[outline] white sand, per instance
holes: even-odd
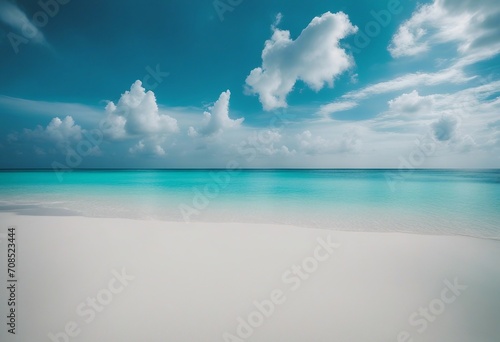
[[[2,213],[0,217],[0,233],[6,233],[8,225],[17,226],[18,240],[17,334],[15,339],[6,331],[7,293],[5,289],[6,267],[6,240],[0,243],[0,279],[1,341],[51,341],[47,334],[64,331],[66,325],[75,336],[66,338],[61,335],[55,341],[224,341],[223,334],[227,331],[226,341],[329,341],[353,342],[390,341],[424,341],[499,342],[500,336],[500,242],[461,237],[414,235],[410,234],[337,232],[276,225],[226,224],[191,224],[114,219],[20,216]],[[305,273],[309,278],[300,281],[300,288],[293,290],[299,279],[287,273],[288,284],[282,280],[283,273],[306,260],[306,267],[313,267],[315,257],[329,258],[317,264],[317,270]],[[268,318],[257,312],[254,300],[269,305],[270,297],[278,301]],[[323,250],[317,239],[327,241],[329,235],[341,245],[329,255]],[[113,270],[120,272],[124,269],[134,280],[115,283]],[[249,315],[255,322],[251,334],[239,325],[238,316],[246,321]],[[468,286],[454,294],[445,285],[446,280]],[[409,316],[431,304],[428,320],[416,313],[411,324]],[[87,297],[99,297],[95,310],[86,302]],[[109,292],[110,281],[115,294]]]

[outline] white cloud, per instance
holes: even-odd
[[[139,80],[132,84],[130,90],[122,94],[116,105],[114,102],[109,102],[106,107],[106,112],[107,116],[104,124],[102,125],[103,131],[108,138],[115,139],[139,139],[136,144],[129,148],[129,154],[155,156],[160,157],[166,155],[165,146],[167,137],[179,131],[177,120],[166,114],[161,113],[156,101],[155,94],[151,91],[146,91]]]
[[[281,22],[283,17],[282,13],[278,13],[276,16],[275,20],[272,26],[274,28],[276,28]]]
[[[287,156],[294,155],[296,151],[281,143],[283,136],[277,129],[265,129],[255,132],[255,131],[244,139],[241,143],[237,145],[237,151],[241,156],[249,151],[261,156],[272,156],[276,155]]]
[[[500,20],[500,9],[498,5],[498,1],[490,0],[475,1],[471,0],[435,0],[431,3],[419,6],[409,19],[401,25],[392,39],[389,50],[394,57],[408,56],[421,54],[440,44],[457,44],[457,56],[450,59],[437,58],[441,67],[450,61],[448,66],[434,72],[419,72],[411,73],[386,81],[370,85],[342,96],[340,102],[359,101],[378,95],[405,90],[415,90],[419,88],[451,84],[458,85],[466,83],[478,77],[468,76],[465,72],[467,66],[496,55],[500,52],[500,28],[497,24]],[[416,101],[414,110],[425,112],[426,101],[432,98],[418,98],[418,93],[411,94],[398,100],[405,101],[405,108],[400,107],[403,103],[394,102],[391,107],[392,115],[396,115],[398,110],[403,113],[410,114],[411,108],[409,101]],[[448,103],[450,108],[454,107],[454,103]]]
[[[468,63],[492,57],[500,52],[500,27],[498,23],[500,19],[500,9],[498,5],[498,1],[490,0],[475,1],[471,0],[435,0],[430,4],[422,5],[412,14],[411,18],[402,24],[394,36],[388,49],[393,57],[412,56],[428,51],[432,46],[445,43],[455,43],[457,47],[457,52],[461,55],[475,56]]]
[[[45,131],[48,136],[52,139],[56,141],[62,141],[70,139],[80,140],[82,136],[82,130],[80,126],[75,124],[74,120],[71,116],[67,116],[62,120],[57,117],[52,120],[47,127]]]
[[[324,105],[321,106],[318,112],[318,114],[325,116],[329,115],[336,112],[346,111],[356,107],[359,105],[355,102],[351,101],[340,101],[338,102],[334,102]]]
[[[114,139],[122,139],[127,137],[126,125],[127,121],[126,117],[121,115],[115,115],[116,110],[116,106],[113,102],[109,102],[105,108],[107,115],[105,122],[106,122],[106,125],[103,125],[103,131],[109,138]]]
[[[56,151],[67,154],[68,148],[74,148],[80,142],[85,139],[86,130],[82,129],[81,126],[77,125],[71,116],[65,116],[62,120],[58,117],[53,118],[46,127],[38,125],[35,129],[24,129],[21,134],[17,132],[10,134],[7,138],[8,142],[19,146],[28,142],[34,152],[37,156],[44,156],[48,153],[56,153]],[[86,153],[89,155],[97,155],[101,154],[100,146],[92,146]]]
[[[419,119],[427,117],[431,117],[435,118],[445,114],[460,117],[471,117],[471,119],[477,119],[483,117],[489,119],[495,109],[491,108],[498,101],[493,98],[498,92],[498,87],[500,87],[500,81],[496,81],[474,87],[467,88],[458,92],[446,94],[435,94],[422,96],[415,90],[409,93],[405,93],[388,102],[389,108],[389,113],[383,113],[382,117],[389,118],[398,118]]]
[[[159,140],[154,138],[146,139],[142,139],[135,145],[129,149],[129,154],[148,155],[153,155],[159,157],[166,155],[166,152],[162,145],[164,141],[161,139]]]
[[[438,6],[434,3],[429,5],[423,5],[414,13],[410,19],[402,24],[392,39],[391,44],[388,49],[393,57],[398,57],[417,54],[429,50],[428,42],[422,39],[427,33],[427,30],[422,27],[424,22],[428,21],[436,20],[442,16],[442,14]]]
[[[252,70],[246,80],[247,91],[251,94],[258,94],[264,110],[271,110],[287,106],[286,97],[292,91],[295,84],[298,80],[305,82],[311,89],[318,91],[326,85],[333,87],[334,79],[354,65],[354,60],[339,44],[340,40],[357,31],[356,27],[351,24],[347,15],[341,12],[333,14],[327,11],[320,17],[315,17],[308,26],[304,29],[296,40],[291,39],[290,32],[273,27],[273,34],[271,39],[267,40],[262,55],[262,66]]]
[[[500,107],[500,98],[498,98],[498,92],[500,81],[496,81],[448,94],[435,94],[422,96],[416,91],[404,94],[388,102],[389,110],[380,114],[374,119],[369,121],[370,127],[381,132],[386,132],[423,135],[429,133],[447,153],[464,153],[473,150],[490,148],[495,140],[495,128],[493,123],[497,120]]]
[[[220,134],[225,130],[240,127],[242,122],[244,121],[244,118],[240,118],[234,120],[229,117],[229,104],[231,92],[228,90],[221,93],[219,98],[212,107],[209,108],[209,112],[204,112],[204,121],[202,127],[198,129],[190,127],[187,134],[192,137],[200,135],[205,136],[214,136]]]
[[[466,76],[462,69],[454,65],[452,67],[435,72],[428,73],[424,72],[409,73],[390,80],[377,83],[366,86],[357,90],[351,91],[341,96],[340,100],[320,106],[318,114],[323,115],[327,115],[338,111],[351,109],[356,107],[361,101],[374,96],[396,92],[409,89],[413,89],[424,86],[428,87],[432,86],[436,86],[444,84],[463,84],[475,78],[474,76]]]
[[[391,111],[395,116],[404,117],[414,116],[417,114],[423,113],[424,115],[430,112],[435,101],[433,96],[420,96],[416,90],[409,93],[405,93],[392,100],[388,101],[388,104]]]
[[[319,135],[315,135],[309,130],[304,131],[296,136],[299,145],[298,149],[303,152],[309,155],[328,154],[332,154],[346,152],[355,152],[360,150],[362,143],[357,129],[350,129],[345,131],[339,139],[333,140],[326,139]]]
[[[25,129],[24,133],[28,138],[48,140],[60,145],[81,140],[84,132],[80,126],[76,124],[71,116],[67,116],[62,120],[58,117],[53,118],[50,122],[46,127],[39,126],[33,130],[29,129]]]
[[[346,99],[357,100],[364,99],[376,95],[398,91],[419,86],[431,86],[448,83],[461,84],[475,77],[468,77],[464,75],[463,71],[455,68],[448,68],[435,73],[422,73],[418,72],[404,75],[391,80],[374,84],[346,94],[342,97]]]
[[[141,136],[155,134],[168,134],[178,132],[177,120],[167,115],[160,113],[153,91],[146,91],[142,86],[142,82],[138,80],[131,87],[130,91],[126,91],[121,97],[116,105],[110,101],[106,107],[106,111],[110,125],[106,132],[109,136],[116,138],[122,138],[128,135],[135,136]]]

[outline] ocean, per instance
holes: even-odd
[[[9,211],[24,215],[78,215],[92,217],[113,217],[194,222],[200,221],[225,222],[274,223],[337,230],[400,232],[427,234],[460,235],[496,239],[500,239],[500,170],[242,170],[88,170],[65,172],[61,178],[53,171],[0,171],[0,211]]]

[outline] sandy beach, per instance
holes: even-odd
[[[9,226],[17,227],[17,338],[21,341],[333,341],[496,341],[500,333],[497,321],[500,316],[500,242],[475,238],[392,233],[339,232],[289,226],[228,223],[172,223],[159,221],[74,217],[27,216],[0,213],[0,233],[6,234]],[[16,341],[2,329],[2,341]],[[2,235],[1,251],[6,254],[6,236]],[[6,274],[6,263],[0,264],[3,281]],[[0,296],[1,302],[8,301],[5,289]]]

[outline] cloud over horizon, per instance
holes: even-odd
[[[229,105],[231,93],[228,89],[227,91],[221,93],[218,99],[210,109],[203,113],[204,119],[201,127],[197,129],[191,126],[188,131],[188,135],[192,137],[200,135],[203,136],[212,136],[220,134],[226,129],[239,128],[244,120],[244,118],[240,118],[234,120],[229,117]]]
[[[165,114],[160,114],[155,95],[151,90],[147,91],[142,85],[141,81],[137,80],[132,84],[131,88],[122,94],[117,104],[111,101],[106,105],[106,112],[112,124],[109,130],[110,135],[115,138],[122,138],[130,135],[165,134],[174,133],[178,131],[177,120]]]

